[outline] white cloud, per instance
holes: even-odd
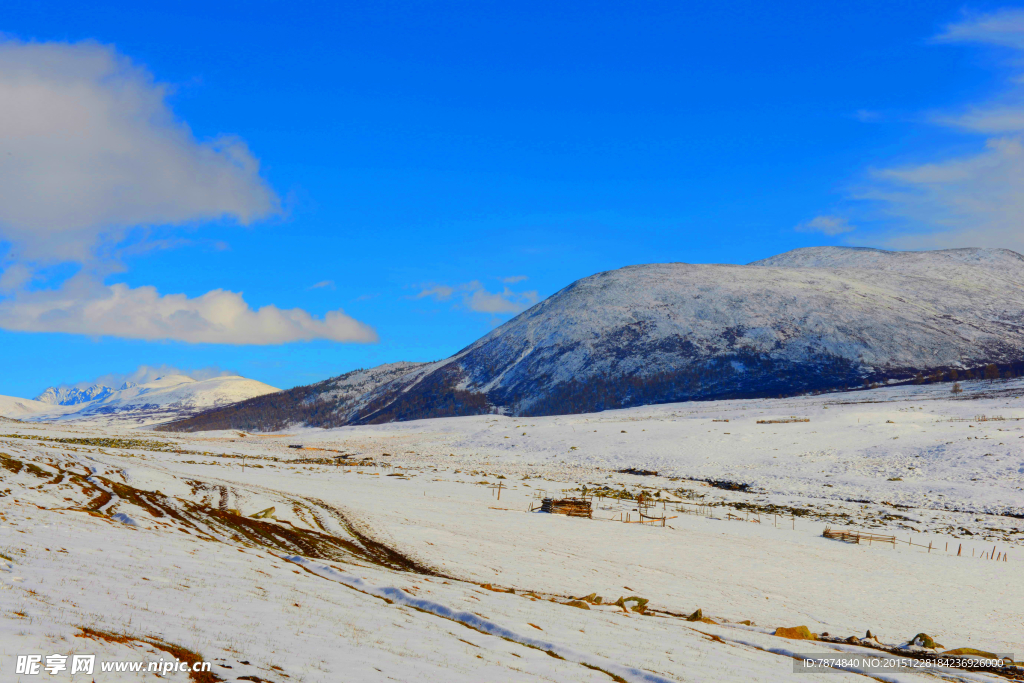
[[[414,299],[431,298],[440,301],[446,301],[450,299],[455,292],[455,288],[442,285],[435,285],[427,288],[415,295]]]
[[[929,120],[935,124],[983,134],[1003,134],[1024,131],[1024,105],[996,104],[970,107],[956,113],[934,113],[929,116]]]
[[[988,139],[984,151],[972,155],[952,158],[939,162],[879,170],[873,173],[876,184],[862,193],[860,197],[881,202],[889,214],[926,227],[922,231],[890,237],[889,245],[904,248],[923,248],[973,246],[1011,248],[1024,251],[1024,235],[1020,219],[1024,212],[1024,145],[1019,137]]]
[[[178,225],[227,216],[245,224],[278,211],[277,195],[259,175],[259,163],[242,140],[231,135],[199,142],[186,124],[176,118],[165,102],[168,86],[156,82],[150,73],[109,47],[88,41],[79,43],[27,43],[9,40],[0,43],[0,175],[0,236],[12,242],[20,258],[36,261],[83,261],[104,241],[116,241],[126,228],[139,225]]]
[[[311,290],[326,288],[333,290],[335,289],[335,284],[333,280],[324,280],[313,285],[306,289]]]
[[[924,163],[900,165],[871,171],[867,184],[853,192],[855,198],[873,201],[889,219],[896,219],[898,227],[888,234],[885,245],[899,248],[937,248],[975,246],[1003,247],[1024,250],[1024,231],[1020,228],[1024,208],[1024,79],[1019,76],[1009,79],[1003,92],[989,102],[969,104],[955,110],[929,113],[926,119],[933,124],[956,129],[968,134],[991,136],[979,143],[976,151],[951,155]],[[961,21],[948,25],[935,41],[945,43],[971,43],[1008,49],[1011,58],[1005,63],[1019,71],[1024,64],[1024,9],[1003,9],[991,13],[966,15]]]
[[[1024,51],[1024,10],[1015,8],[1005,8],[990,13],[982,14],[969,14],[961,21],[947,25],[944,32],[934,38],[939,42],[961,43],[968,42],[996,45]]]
[[[13,263],[3,270],[0,274],[0,294],[12,292],[24,287],[32,278],[33,274],[31,269],[23,264],[17,263]]]
[[[506,313],[517,313],[535,304],[538,298],[537,291],[513,292],[507,286],[501,293],[492,293],[481,288],[472,291],[466,303],[470,310],[478,312],[501,314]]]
[[[426,285],[424,289],[412,298],[431,298],[438,301],[449,301],[456,295],[460,298],[458,305],[474,312],[497,314],[511,314],[518,313],[538,302],[538,293],[534,291],[515,292],[506,286],[500,293],[489,292],[480,281],[473,281],[454,286],[440,285]],[[511,278],[516,282],[526,278]]]
[[[168,87],[112,47],[89,41],[79,43],[0,41],[0,242],[8,244],[0,285],[0,327],[13,330],[70,333],[143,339],[170,339],[195,343],[270,344],[311,339],[366,342],[378,339],[372,329],[337,310],[319,319],[300,309],[283,310],[271,305],[253,311],[238,293],[217,289],[196,298],[160,294],[152,287],[130,288],[124,284],[104,285],[103,276],[120,269],[120,257],[190,243],[174,236],[149,240],[154,225],[164,231],[227,218],[245,225],[279,212],[279,197],[260,174],[260,164],[242,139],[227,135],[201,141],[167,106]],[[81,263],[79,275],[55,290],[42,274],[48,265]],[[125,236],[143,234],[144,243],[125,246]],[[217,242],[215,249],[228,249],[227,243]]]
[[[830,236],[833,236],[853,231],[855,227],[848,224],[847,219],[841,217],[830,215],[819,215],[812,219],[797,225],[794,229],[799,232],[820,232]]]
[[[164,364],[155,366],[141,365],[132,372],[128,373],[108,373],[92,380],[82,381],[71,384],[64,384],[59,386],[70,386],[78,388],[85,388],[97,384],[118,388],[128,381],[137,384],[144,384],[169,375],[182,375],[197,380],[203,380],[216,377],[238,375],[235,371],[224,370],[215,366],[193,369],[184,369]]]
[[[515,284],[519,282],[527,280],[528,276],[518,275],[516,276],[506,277],[502,278],[498,278],[498,280],[505,284]]]
[[[123,284],[101,285],[85,276],[70,279],[61,289],[19,293],[0,303],[0,327],[11,330],[31,332],[54,332],[151,340],[172,340],[188,342],[245,345],[262,345],[321,339],[343,342],[376,342],[378,337],[372,328],[350,317],[340,310],[330,311],[322,318],[317,318],[300,309],[281,309],[271,305],[254,310],[243,300],[242,294],[218,289],[194,298],[179,294],[160,295],[154,287],[130,288]]]

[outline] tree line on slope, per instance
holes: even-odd
[[[320,395],[332,388],[332,380],[257,397],[208,411],[162,426],[158,430],[186,432],[231,429],[258,432],[279,431],[295,425],[332,428],[355,424],[372,424],[419,419],[501,413],[520,416],[537,416],[599,412],[605,410],[685,401],[780,397],[831,392],[879,386],[888,380],[926,384],[935,382],[1010,378],[1024,375],[1024,362],[982,365],[966,369],[953,368],[924,371],[901,369],[864,378],[859,366],[842,357],[823,354],[802,362],[784,361],[752,354],[735,354],[680,369],[648,374],[615,375],[610,372],[553,384],[548,377],[538,377],[527,384],[488,395],[459,387],[464,374],[456,362],[443,367],[410,389],[400,382],[377,393],[365,406],[356,406],[354,398],[321,399]]]

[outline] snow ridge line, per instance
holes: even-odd
[[[524,645],[553,653],[568,661],[597,668],[620,677],[631,683],[673,683],[677,682],[649,672],[608,661],[603,658],[571,649],[557,644],[523,635],[470,612],[458,611],[434,601],[413,597],[398,588],[374,586],[357,577],[341,573],[332,567],[314,562],[299,556],[286,556],[281,559],[292,562],[323,578],[341,583],[368,595],[389,600],[393,603],[410,607],[461,623],[481,632],[510,640]]]

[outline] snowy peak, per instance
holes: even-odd
[[[200,410],[244,400],[249,398],[279,391],[278,389],[260,382],[235,375],[198,380],[182,375],[168,375],[143,384],[130,387],[88,404],[79,411],[79,416],[132,414],[142,412],[149,413],[158,413],[174,411],[190,414]]]
[[[34,400],[47,404],[67,406],[80,404],[109,397],[115,390],[109,386],[97,384],[81,389],[74,387],[49,387]]]
[[[96,384],[83,388],[67,386],[48,388],[34,400],[48,404],[66,406],[82,404],[94,401],[98,401],[112,397],[115,393],[129,390],[140,386],[134,382],[126,381],[116,390],[108,385]],[[197,381],[185,375],[175,374],[160,377],[141,386],[148,390],[157,389],[192,383]]]

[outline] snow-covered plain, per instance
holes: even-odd
[[[102,658],[157,659],[180,646],[207,659],[221,680],[275,681],[687,681],[775,681],[793,678],[793,653],[876,652],[855,645],[791,640],[771,635],[777,626],[800,626],[846,638],[870,630],[884,643],[901,644],[923,631],[945,646],[1021,655],[1024,650],[1024,581],[1021,577],[1024,500],[1024,381],[964,382],[965,393],[954,401],[947,383],[785,399],[674,404],[592,414],[529,419],[486,416],[262,435],[231,432],[171,434],[93,423],[0,423],[0,680],[14,680],[15,654],[96,653]],[[636,500],[598,496],[593,520],[527,512],[540,496],[580,490],[655,495],[656,513],[671,517],[664,528],[620,523],[620,514],[636,519]],[[895,535],[899,544],[853,545],[821,537],[825,525]],[[649,599],[646,615],[611,605],[621,596]],[[877,680],[935,680],[936,673],[871,674]],[[944,680],[1004,680],[992,674],[946,671]],[[800,674],[795,680],[847,680],[864,674]],[[564,604],[593,592],[605,599],[587,609]],[[681,617],[699,609],[715,623],[686,621]],[[139,674],[105,674],[95,680],[140,680]],[[627,468],[658,470],[657,477],[620,473]],[[796,416],[810,422],[757,423]]]

